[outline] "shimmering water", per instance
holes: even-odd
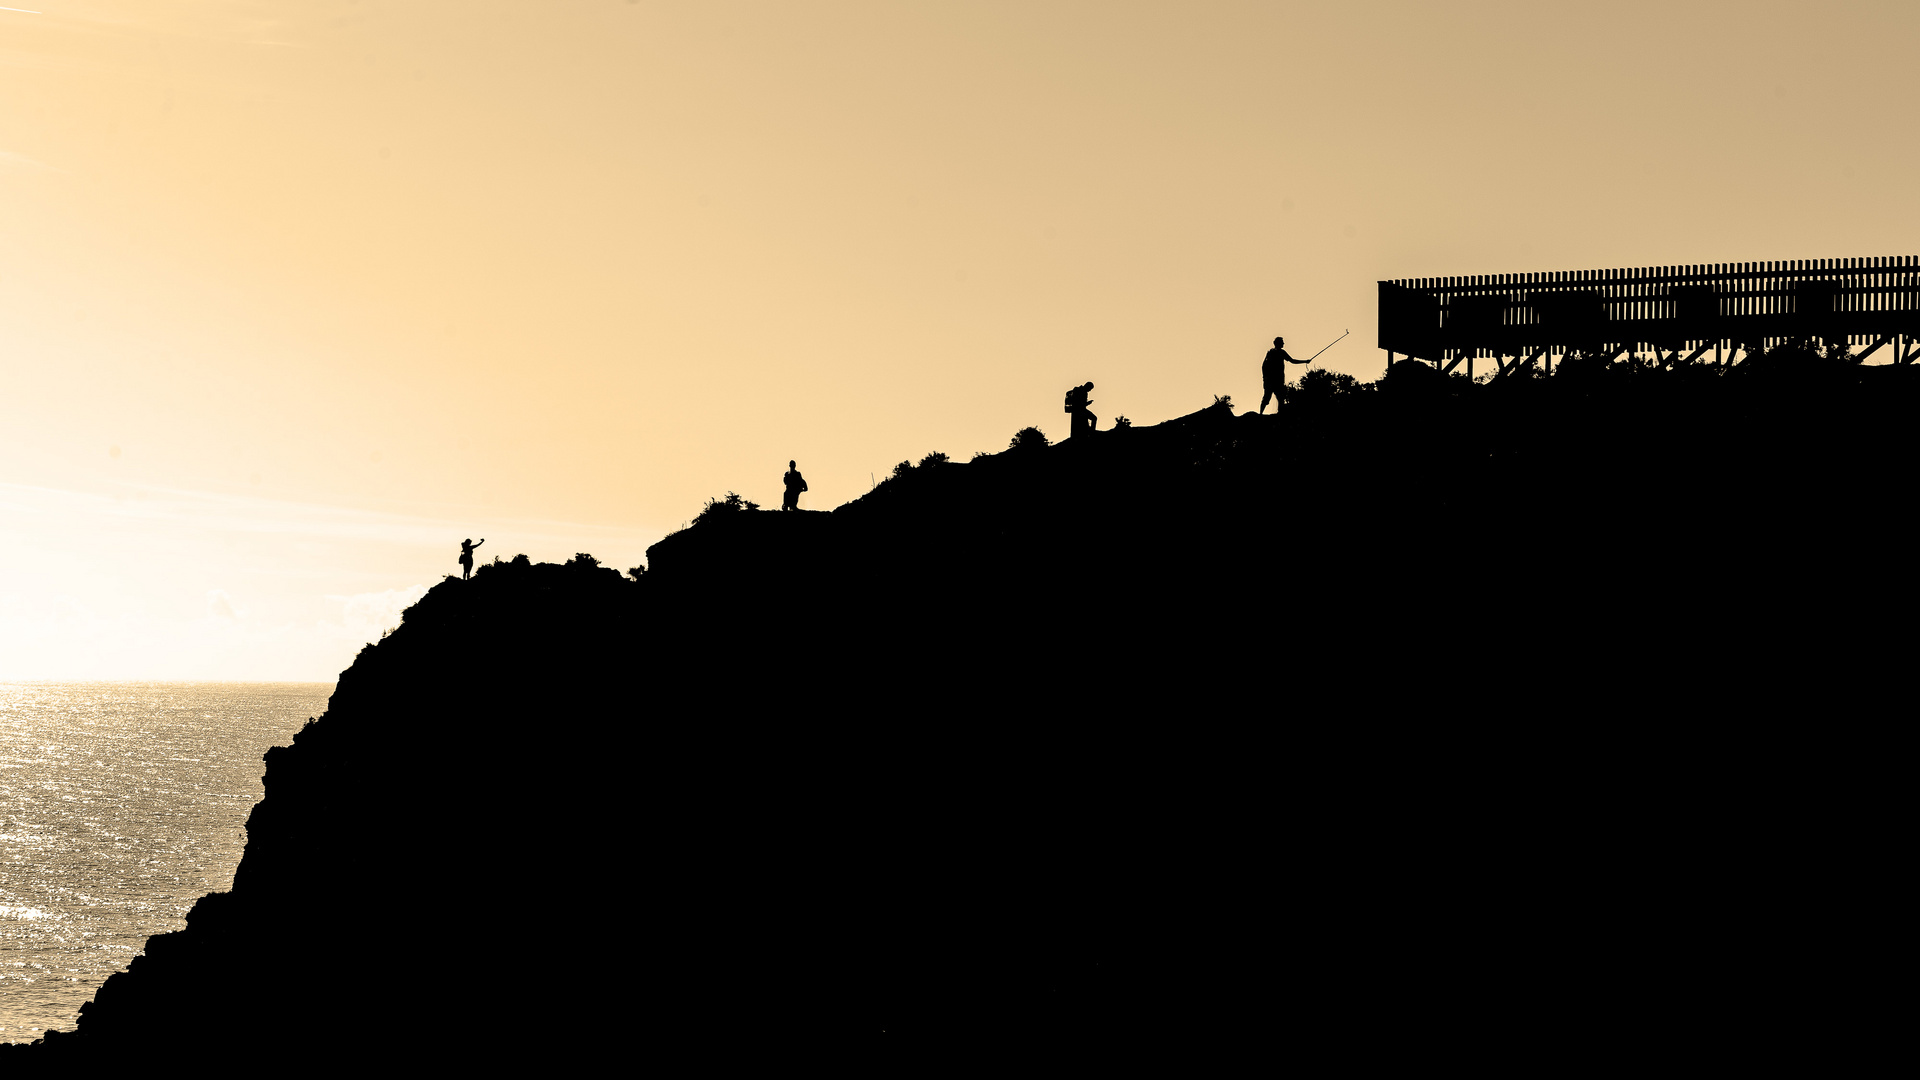
[[[202,894],[229,888],[245,843],[244,820],[263,793],[261,756],[271,745],[286,744],[308,717],[322,714],[333,684],[0,684],[0,1041],[30,1042],[47,1029],[72,1029],[80,1008],[108,976],[123,969],[151,935],[181,929],[185,913]]]

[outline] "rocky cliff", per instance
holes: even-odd
[[[1858,493],[1883,475],[1871,455],[1901,437],[1913,388],[1905,372],[1800,395],[1697,381],[1550,380],[1491,390],[1428,381],[1293,403],[1286,421],[1211,408],[1169,423],[906,470],[833,513],[718,511],[656,545],[637,579],[578,558],[565,565],[498,562],[437,586],[343,675],[326,714],[266,757],[265,791],[232,892],[209,895],[36,1053],[54,1058],[173,1054],[185,1038],[234,1061],[399,1061],[549,1068],[702,1053],[920,1055],[929,1047],[1206,1045],[1267,1030],[1280,979],[1296,1016],[1355,1031],[1402,991],[1371,977],[1416,954],[1449,966],[1401,907],[1418,892],[1427,929],[1472,858],[1451,859],[1435,808],[1467,804],[1489,761],[1537,735],[1436,721],[1508,706],[1551,680],[1495,679],[1502,689],[1463,695],[1467,668],[1526,655],[1563,680],[1532,704],[1606,693],[1588,660],[1680,577],[1659,568],[1709,542],[1752,545],[1752,530],[1824,507],[1863,528],[1881,509]]]

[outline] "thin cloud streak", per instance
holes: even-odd
[[[457,543],[465,537],[488,540],[485,554],[556,562],[586,550],[617,569],[636,565],[660,531],[486,515],[437,517],[130,484],[92,491],[0,482],[0,678],[324,680],[334,677],[361,647],[398,623],[401,612],[441,578],[456,572]]]
[[[212,531],[360,540],[403,545],[446,546],[448,536],[463,530],[488,529],[518,538],[518,542],[550,547],[589,541],[648,546],[665,531],[480,513],[434,516],[331,506],[139,484],[120,485],[120,492],[109,494],[0,482],[0,508],[28,514],[81,513],[131,522],[179,524]]]
[[[0,163],[17,166],[37,171],[56,172],[61,172],[65,171],[23,154],[7,151],[0,151]]]

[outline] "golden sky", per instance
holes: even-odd
[[[1374,282],[1406,276],[1920,252],[1910,59],[1920,15],[1915,3],[834,3],[428,0],[26,0],[0,14],[0,677],[330,678],[392,607],[452,569],[459,538],[488,537],[482,553],[557,558],[587,549],[622,567],[725,490],[777,506],[786,460],[798,459],[819,510],[856,496],[900,459],[998,448],[1028,423],[1062,435],[1064,388],[1093,379],[1096,414],[1157,422],[1225,395],[1257,404],[1259,359],[1276,333],[1303,355],[1352,328],[1322,365],[1374,378]]]

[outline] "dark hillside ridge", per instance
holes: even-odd
[[[1610,981],[1659,963],[1660,910],[1613,915],[1606,929],[1569,935],[1566,918],[1499,898],[1537,886],[1533,856],[1585,836],[1554,808],[1614,798],[1622,763],[1596,781],[1604,742],[1553,743],[1578,710],[1609,710],[1638,693],[1620,663],[1622,632],[1668,634],[1701,611],[1738,621],[1753,565],[1787,549],[1843,551],[1905,511],[1882,493],[1905,476],[1920,391],[1909,370],[1823,369],[1745,376],[1611,370],[1478,387],[1416,373],[1289,403],[1284,419],[1211,408],[1167,423],[906,471],[832,513],[715,512],[655,545],[637,581],[580,557],[565,565],[497,561],[435,587],[343,674],[325,716],[273,751],[236,882],[105,984],[76,1027],[9,1058],[151,1058],[189,1037],[235,1062],[403,1062],[583,1070],[606,1058],[641,1065],[699,1047],[705,1058],[926,1061],[1011,1045],[1085,1056],[1171,1045],[1186,1061],[1270,1033],[1384,1049],[1380,1025],[1429,1047],[1512,1047],[1515,1031],[1590,1041],[1686,989],[1652,984],[1616,998]],[[1528,680],[1508,676],[1513,655],[1539,661]],[[1688,640],[1712,640],[1724,625],[1687,625]]]
[[[1889,524],[1888,494],[1905,486],[1920,407],[1920,367],[1847,365],[1774,355],[1729,373],[1701,367],[1668,371],[1619,366],[1476,385],[1413,362],[1397,365],[1390,379],[1323,394],[1290,390],[1287,420],[1215,407],[1159,425],[1107,432],[1045,448],[911,470],[828,515],[716,514],[649,551],[654,571],[705,582],[724,562],[733,573],[844,556],[852,565],[923,560],[933,554],[1030,568],[1037,553],[1130,563],[1130,578],[1168,563],[1153,554],[1205,552],[1205,564],[1264,566],[1274,555],[1346,549],[1420,549],[1442,558],[1465,542],[1501,543],[1500,529],[1536,533],[1536,551],[1572,552],[1631,545],[1647,535],[1802,531],[1808,511],[1825,520],[1813,539],[1841,525]]]

